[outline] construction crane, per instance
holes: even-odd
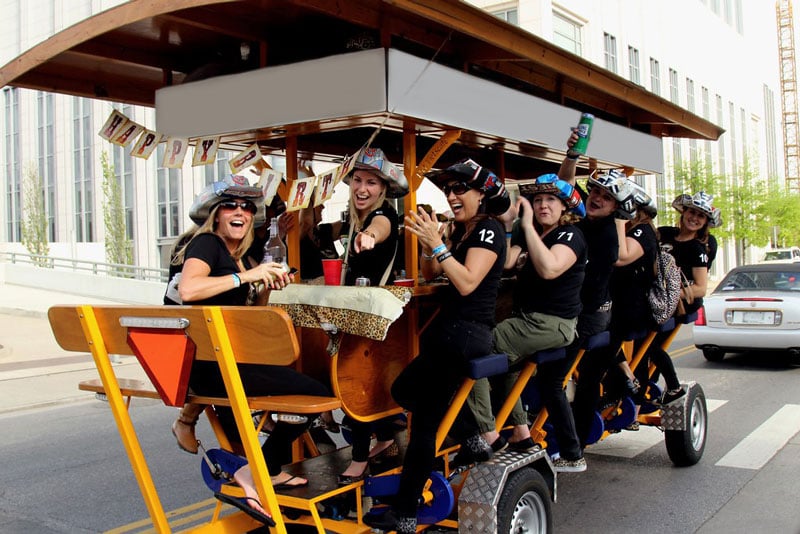
[[[786,184],[789,191],[800,191],[800,142],[798,138],[798,108],[793,13],[791,0],[777,0],[776,6],[781,84],[781,93],[783,120],[785,170]]]

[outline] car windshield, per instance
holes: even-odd
[[[735,270],[730,272],[720,283],[714,292],[750,291],[754,290],[775,291],[800,291],[800,269],[786,269],[782,270],[771,271],[757,270]]]
[[[786,250],[784,251],[770,251],[765,254],[765,260],[776,260],[791,259],[792,255],[790,250]]]

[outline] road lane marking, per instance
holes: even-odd
[[[782,407],[773,415],[741,441],[714,465],[749,469],[761,469],[800,429],[800,405],[788,404]]]
[[[610,436],[604,440],[591,446],[586,449],[587,453],[609,456],[628,458],[633,458],[655,445],[664,440],[664,433],[656,427],[641,425],[639,432],[623,431],[619,434]],[[706,403],[709,414],[729,401],[725,400],[707,399]]]

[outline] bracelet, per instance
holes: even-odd
[[[433,260],[435,256],[433,254],[429,255],[423,252],[421,253],[422,259],[429,261]]]
[[[506,232],[506,239],[511,239],[513,235],[512,232]]]
[[[447,251],[442,254],[438,256],[437,257],[437,261],[440,263],[451,257],[452,257],[452,253],[449,251]]]
[[[574,155],[570,155],[569,151],[568,153],[567,151],[566,157],[567,159],[575,161],[579,159],[580,155],[581,154],[575,153]]]
[[[234,288],[237,288],[241,286],[241,280],[238,274],[234,273],[232,275],[234,284]]]
[[[437,256],[440,254],[444,253],[447,249],[446,245],[443,243],[436,247],[432,250],[432,254],[433,256]]]
[[[369,236],[374,239],[376,239],[376,236],[371,231],[363,230],[360,232]]]

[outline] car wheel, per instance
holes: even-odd
[[[542,475],[532,467],[524,467],[514,472],[509,476],[500,496],[498,504],[498,533],[531,533],[547,534],[553,531],[553,520],[551,512],[551,502],[549,489]]]
[[[725,355],[725,352],[718,348],[703,348],[702,352],[706,360],[712,362],[717,362],[722,361]]]
[[[694,465],[699,461],[703,454],[706,443],[708,415],[705,395],[702,389],[698,384],[687,391],[687,430],[665,430],[665,441],[667,452],[674,465],[681,467]]]

